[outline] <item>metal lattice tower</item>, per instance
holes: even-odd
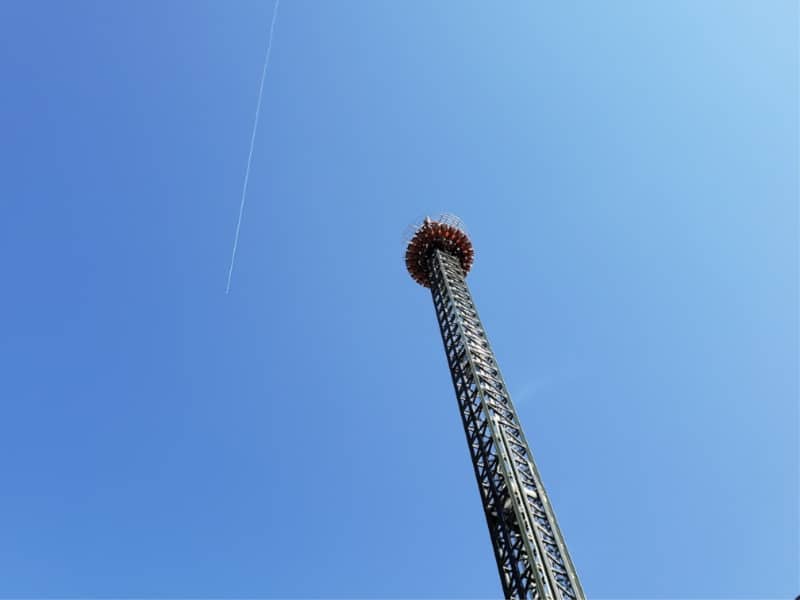
[[[406,266],[413,279],[431,291],[440,329],[505,597],[516,599],[545,600],[586,600],[583,592],[512,402],[465,279],[474,259],[472,244],[461,222],[455,217],[445,215],[434,220],[428,218],[413,230],[405,255]]]

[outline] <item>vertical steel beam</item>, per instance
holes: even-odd
[[[448,251],[438,248],[430,251],[426,269],[437,317],[488,526],[505,598],[539,600],[586,600],[570,558],[517,415],[470,293],[460,259]]]

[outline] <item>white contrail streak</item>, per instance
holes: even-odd
[[[276,0],[273,10],[272,19],[269,32],[268,41],[264,64],[261,79],[249,151],[244,178],[239,212],[232,252],[231,261],[227,279],[226,294],[229,294],[242,221],[251,166],[257,129],[262,101],[264,85],[272,47],[274,29],[280,0]]]

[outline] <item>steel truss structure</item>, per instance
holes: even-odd
[[[425,275],[418,278],[430,288],[475,473],[505,597],[516,599],[543,600],[586,600],[583,592],[512,402],[465,279],[472,257],[470,244],[467,262],[462,248],[444,242],[428,233],[424,246],[415,248],[412,240],[407,253],[407,262]],[[440,223],[427,220],[420,231]]]

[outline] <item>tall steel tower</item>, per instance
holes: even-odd
[[[475,257],[472,245],[460,219],[446,215],[433,220],[427,218],[415,228],[406,249],[405,262],[411,277],[424,287],[430,288],[481,498],[505,597],[517,599],[544,600],[585,600],[583,592],[518,418],[465,279]]]

